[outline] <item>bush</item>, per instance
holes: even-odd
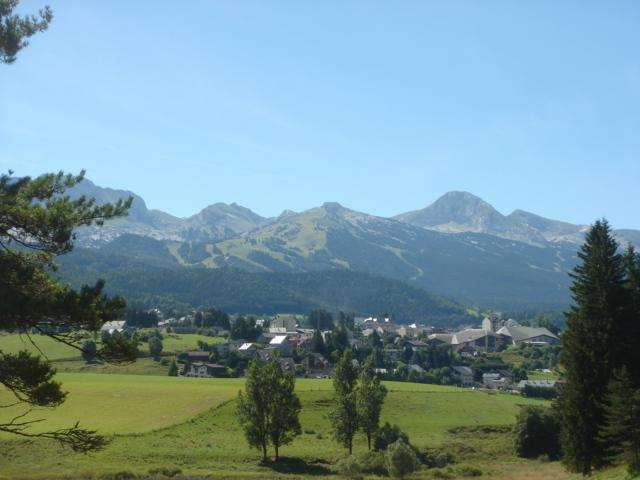
[[[163,344],[161,339],[156,336],[154,336],[149,339],[148,345],[149,347],[149,351],[152,357],[157,358],[159,358],[161,353],[163,349]]]
[[[398,440],[387,448],[387,467],[389,475],[401,479],[407,475],[414,472],[417,468],[418,464],[416,455],[412,448],[408,444],[401,440]]]
[[[548,399],[552,399],[557,397],[557,392],[555,388],[536,387],[530,385],[526,385],[522,392],[523,396],[534,398]]]
[[[156,468],[150,469],[148,473],[151,475],[161,475],[167,477],[173,477],[182,473],[181,469],[173,467],[158,467],[160,468]]]
[[[419,454],[419,458],[422,463],[429,468],[442,468],[450,464],[455,463],[455,459],[451,453],[437,449],[427,449],[427,450]]]
[[[82,344],[82,356],[86,363],[93,361],[97,353],[97,346],[94,340],[85,340]]]
[[[134,480],[139,479],[137,475],[130,471],[120,471],[120,472],[104,474],[100,476],[100,480]]]
[[[534,458],[544,455],[548,455],[550,459],[555,460],[561,456],[559,437],[560,426],[557,415],[553,409],[547,407],[531,406],[522,406],[516,420],[515,435],[515,449],[518,456],[526,458]]]
[[[374,439],[374,448],[376,451],[385,450],[390,445],[400,440],[409,445],[409,436],[401,430],[397,425],[392,425],[387,422],[376,432]]]
[[[178,376],[178,368],[175,360],[173,360],[170,365],[168,371],[168,376]]]
[[[357,456],[352,455],[348,457],[337,462],[334,468],[336,472],[342,476],[351,479],[362,479],[362,466]]]
[[[482,476],[482,471],[479,469],[475,467],[468,466],[464,465],[466,466],[461,466],[457,468],[457,472],[460,476],[465,477],[475,477]]]

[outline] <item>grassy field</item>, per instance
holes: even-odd
[[[243,383],[243,379],[187,379],[171,377],[83,374],[59,374],[70,395],[67,403],[55,411],[46,413],[47,421],[38,425],[38,429],[57,428],[77,421],[106,433],[119,433],[104,451],[89,455],[62,453],[56,445],[46,441],[27,441],[4,437],[0,441],[0,478],[44,478],[88,476],[127,470],[140,474],[157,467],[177,467],[187,474],[242,477],[271,477],[282,474],[259,464],[259,452],[248,448],[234,417],[235,395]],[[531,468],[531,463],[518,460],[511,455],[511,435],[503,427],[512,424],[519,405],[525,403],[541,403],[516,396],[430,385],[388,382],[389,394],[383,412],[383,420],[399,424],[417,447],[443,446],[456,452],[463,461],[479,465],[490,478],[543,478],[539,477],[501,477],[505,471],[512,475],[515,468]],[[346,454],[332,438],[327,415],[331,406],[332,388],[329,380],[297,380],[297,387],[303,406],[301,421],[304,434],[282,450],[283,455],[297,460],[284,463],[288,472],[306,477],[329,473],[329,466]],[[539,464],[533,471],[561,472],[557,463],[533,462]],[[364,438],[358,437],[355,451],[365,451]]]

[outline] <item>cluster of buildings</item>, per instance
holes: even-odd
[[[510,345],[525,343],[540,345],[557,343],[560,339],[546,328],[522,326],[513,320],[503,320],[487,315],[479,328],[466,328],[450,331],[415,324],[409,325],[395,324],[390,318],[358,317],[354,319],[354,329],[348,331],[348,341],[353,349],[369,348],[372,342],[370,337],[375,334],[387,341],[382,353],[390,364],[399,360],[407,353],[440,345],[447,345],[462,357],[472,358],[484,352],[498,351]],[[298,317],[291,315],[278,315],[271,320],[257,341],[231,340],[214,346],[218,358],[225,358],[232,352],[245,359],[258,358],[262,360],[276,359],[284,370],[314,378],[330,377],[332,368],[330,361],[321,354],[313,351],[315,329],[300,328]],[[459,384],[466,386],[476,386],[495,389],[505,389],[514,387],[509,371],[485,373],[480,379],[469,366],[453,366],[453,370]],[[220,376],[226,366],[208,362],[209,352],[188,352],[189,361],[183,374],[187,376]],[[422,365],[408,363],[407,368],[419,375],[426,373]],[[393,372],[381,367],[378,373],[390,376]],[[325,339],[332,331],[320,332]],[[525,388],[523,383],[515,388]]]

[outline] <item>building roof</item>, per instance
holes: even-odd
[[[253,343],[244,343],[237,349],[240,351],[245,351],[251,349],[252,347],[256,348],[255,347]]]
[[[472,375],[473,371],[470,367],[466,366],[456,366],[452,367],[454,371],[461,375]]]
[[[522,380],[518,383],[517,387],[521,389],[525,388],[527,386],[535,387],[540,388],[554,388],[556,384],[556,380]]]
[[[443,342],[449,344],[451,344],[453,339],[453,334],[443,333],[436,333],[434,334],[430,334],[428,337],[429,340],[434,340]]]
[[[486,336],[495,336],[497,335],[493,332],[482,329],[467,329],[454,333],[452,339],[452,344],[460,344],[470,342],[477,340]]]
[[[556,335],[549,331],[547,328],[541,327],[511,326],[505,326],[501,328],[496,332],[510,337],[517,342],[540,336],[547,336],[555,339],[559,339]]]
[[[287,339],[287,335],[277,335],[273,337],[269,343],[271,345],[279,345],[283,344],[286,340]]]
[[[125,328],[126,321],[122,320],[117,320],[115,321],[109,321],[104,323],[101,328],[101,331],[109,331],[107,332],[112,333],[115,331],[121,331]]]

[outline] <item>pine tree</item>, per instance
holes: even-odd
[[[333,384],[335,392],[336,407],[332,411],[330,415],[336,440],[352,453],[353,445],[353,440],[358,428],[358,415],[355,389],[357,381],[357,370],[353,363],[353,356],[351,350],[346,350],[336,364],[333,376]]]
[[[360,427],[364,433],[367,439],[368,449],[371,450],[373,437],[378,430],[381,411],[387,392],[386,388],[382,385],[377,375],[375,374],[373,357],[369,356],[365,362],[360,373],[358,386],[356,388],[357,407]]]
[[[45,31],[48,27],[53,17],[53,13],[47,5],[39,11],[38,16],[33,15],[21,16],[14,14],[14,11],[19,4],[19,0],[0,0],[0,63],[4,63],[9,64],[14,62],[19,51],[28,46],[28,39],[36,33]]]
[[[605,413],[606,423],[601,432],[600,438],[607,447],[610,461],[621,458],[627,462],[628,472],[632,476],[640,473],[640,389],[634,386],[634,381],[625,367],[618,371],[609,385],[605,405]]]
[[[566,371],[566,384],[559,403],[563,424],[562,443],[565,464],[570,470],[587,475],[605,463],[605,448],[599,437],[604,421],[603,401],[607,385],[613,370],[621,361],[623,356],[618,341],[621,337],[624,314],[628,301],[628,292],[624,287],[625,270],[622,256],[617,253],[618,245],[612,236],[607,222],[603,220],[595,223],[587,234],[585,243],[578,254],[581,261],[571,275],[574,281],[571,288],[574,305],[566,315],[567,328],[562,338],[563,348],[562,361]]]
[[[263,374],[269,387],[268,427],[270,440],[275,452],[275,460],[279,461],[279,450],[281,446],[289,444],[295,437],[301,433],[301,428],[299,420],[299,413],[301,409],[301,403],[295,392],[295,379],[292,373],[284,373],[278,363],[273,361],[266,365]]]
[[[623,362],[636,388],[640,388],[640,256],[630,244],[624,256],[626,271],[626,286],[629,292],[630,297],[628,314],[626,315],[625,334],[621,339],[625,344],[625,353]]]
[[[168,374],[168,376],[178,376],[178,369],[176,361],[173,359],[169,367]]]

